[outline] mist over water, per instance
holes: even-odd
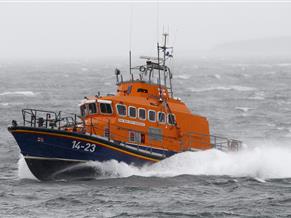
[[[12,119],[17,119],[21,124],[21,108],[33,108],[68,111],[78,113],[78,104],[84,96],[95,95],[99,90],[102,94],[115,93],[114,63],[118,66],[126,77],[127,62],[120,61],[115,63],[85,62],[68,62],[16,64],[1,63],[0,74],[0,146],[0,199],[1,207],[0,214],[15,217],[25,214],[30,217],[49,216],[94,216],[101,217],[122,216],[145,217],[192,216],[207,217],[228,216],[232,217],[261,216],[290,216],[291,188],[291,91],[290,87],[291,77],[291,61],[268,61],[248,62],[201,60],[177,62],[173,67],[174,73],[174,93],[184,101],[194,113],[206,116],[210,122],[211,133],[235,138],[243,141],[246,147],[238,153],[225,153],[215,150],[180,153],[158,163],[139,168],[112,160],[104,163],[94,162],[86,163],[101,173],[93,180],[38,182],[29,171],[22,156],[19,156],[19,150],[15,141],[6,130]]]

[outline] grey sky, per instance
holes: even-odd
[[[159,18],[159,29],[161,34],[163,27],[170,30],[170,40],[175,48],[175,53],[181,55],[210,48],[216,44],[231,41],[266,37],[291,36],[291,3],[237,3],[232,3],[111,3],[0,3],[0,59],[8,58],[89,58],[115,56],[126,56],[129,50],[130,16],[132,10],[132,35],[131,46],[134,53],[138,55],[145,54],[153,55],[157,38],[157,13]]]

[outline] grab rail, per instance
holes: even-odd
[[[212,147],[222,151],[237,151],[241,149],[242,147],[242,141],[241,141],[234,139],[224,137],[215,135],[211,135],[194,132],[189,132],[185,135],[186,139],[188,136],[188,146],[191,148],[194,143],[206,144],[210,144]]]
[[[26,126],[44,128],[49,128],[53,129],[56,128],[60,129],[65,128],[74,128],[79,127],[81,123],[83,127],[84,126],[84,122],[80,117],[75,114],[71,113],[66,113],[61,111],[57,112],[44,110],[34,109],[23,109],[22,112],[23,121],[23,125]]]

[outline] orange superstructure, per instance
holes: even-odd
[[[107,137],[112,140],[121,142],[132,143],[179,152],[186,150],[205,149],[211,148],[208,122],[206,118],[201,116],[192,114],[184,102],[173,96],[172,85],[172,74],[169,68],[165,64],[167,58],[172,57],[169,51],[172,47],[167,47],[165,43],[163,47],[158,45],[158,51],[162,51],[164,55],[158,58],[142,57],[148,60],[145,65],[130,68],[131,79],[128,81],[123,81],[122,75],[118,69],[116,70],[117,90],[115,95],[86,97],[80,105],[82,116],[85,122],[85,132],[92,134]],[[135,79],[132,70],[137,70],[138,74],[137,79]],[[165,33],[165,41],[167,36]]]

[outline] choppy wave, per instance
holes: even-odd
[[[6,102],[2,103],[0,103],[0,106],[2,106],[6,107],[10,104]]]
[[[279,178],[291,178],[291,168],[289,167],[291,164],[291,147],[286,147],[282,146],[278,147],[272,146],[261,146],[250,149],[246,149],[236,153],[225,153],[215,149],[198,152],[184,152],[173,156],[158,163],[151,165],[147,165],[141,168],[113,160],[101,163],[102,162],[90,162],[89,164],[104,176],[115,177],[127,177],[131,176],[154,177],[172,177],[182,175],[216,175],[214,176],[226,175],[236,177],[250,177],[262,179]],[[25,165],[25,161],[23,159],[19,161],[19,178],[33,178],[27,167]]]
[[[217,74],[212,75],[215,77],[213,78],[220,79],[221,79],[221,75]]]
[[[247,99],[254,100],[264,100],[265,98],[265,93],[263,91],[259,91],[255,93],[253,93],[255,94],[251,96]]]
[[[191,78],[191,75],[189,74],[179,74],[181,75],[176,75],[175,78],[178,79],[182,79],[186,80]]]
[[[256,108],[244,107],[236,107],[235,109],[245,113],[251,110],[254,110]]]
[[[203,92],[219,90],[224,91],[230,91],[228,90],[237,91],[251,91],[256,90],[256,89],[252,87],[243,86],[239,86],[233,85],[235,86],[219,86],[215,87],[201,88],[190,88],[190,91],[195,92]]]
[[[36,95],[34,92],[30,91],[12,91],[14,92],[6,91],[8,92],[4,92],[0,93],[0,96],[12,95],[15,96],[26,96],[31,97]]]

